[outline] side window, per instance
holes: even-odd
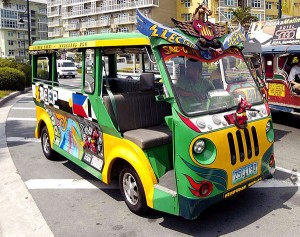
[[[93,49],[87,49],[85,53],[85,65],[84,74],[85,72],[84,81],[84,90],[85,92],[90,94],[94,93],[95,87],[95,50]]]
[[[42,56],[37,58],[37,67],[36,76],[38,80],[47,81],[51,82],[51,80],[49,70],[49,58],[44,56]]]
[[[81,69],[80,65],[82,65],[82,53],[77,50],[73,49],[65,49],[57,52],[57,76],[59,84],[60,87],[64,87],[68,89],[71,89],[77,92],[81,92],[81,78],[82,76]]]

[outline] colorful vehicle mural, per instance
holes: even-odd
[[[33,99],[36,105],[37,122],[34,136],[41,139],[43,152],[47,158],[55,160],[58,152],[108,185],[114,179],[119,180],[120,190],[127,206],[133,213],[142,214],[150,208],[194,220],[208,207],[222,200],[237,194],[256,183],[272,176],[275,170],[274,147],[274,131],[269,107],[246,63],[242,51],[243,34],[238,30],[228,34],[224,34],[222,25],[213,24],[206,20],[210,12],[205,4],[199,4],[191,22],[182,22],[174,20],[179,29],[172,29],[151,20],[137,10],[137,29],[142,33],[111,33],[33,42],[31,47],[33,67]],[[79,87],[66,83],[71,80],[57,78],[56,61],[60,51],[73,50],[82,60],[82,71]],[[116,67],[119,54],[135,55],[140,66],[139,78],[118,78]],[[49,70],[42,79],[38,74],[40,57],[47,61]],[[85,73],[85,64],[88,59],[93,61],[92,73]],[[108,68],[106,68],[103,57],[107,59]]]

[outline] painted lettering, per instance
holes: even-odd
[[[153,31],[151,35],[151,36],[156,37],[160,36],[157,34],[158,29],[157,31],[157,25],[152,25],[154,26],[150,27],[150,31],[151,29]]]

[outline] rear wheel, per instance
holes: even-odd
[[[126,205],[127,205],[130,210],[134,213],[139,214],[143,214],[148,209],[147,207],[145,195],[143,187],[139,178],[137,174],[133,168],[126,166],[121,172],[119,176],[119,184],[122,196],[124,197]]]
[[[44,126],[41,132],[41,143],[43,152],[46,158],[50,160],[54,160],[55,151],[51,148],[49,135],[48,130],[46,126]]]

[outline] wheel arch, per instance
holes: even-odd
[[[54,129],[52,124],[51,119],[45,109],[40,107],[36,107],[37,120],[37,124],[35,130],[35,136],[36,138],[40,138],[43,127],[46,126],[48,130],[50,141],[51,148],[53,148],[54,134]]]
[[[104,166],[102,174],[103,182],[108,183],[114,178],[119,176],[121,169],[127,165],[133,168],[141,181],[144,191],[146,197],[147,205],[153,209],[154,186],[158,181],[148,159],[142,149],[133,143],[129,141],[124,139],[120,139],[123,145],[116,145],[109,150],[109,152],[105,154],[105,162],[108,164]]]

